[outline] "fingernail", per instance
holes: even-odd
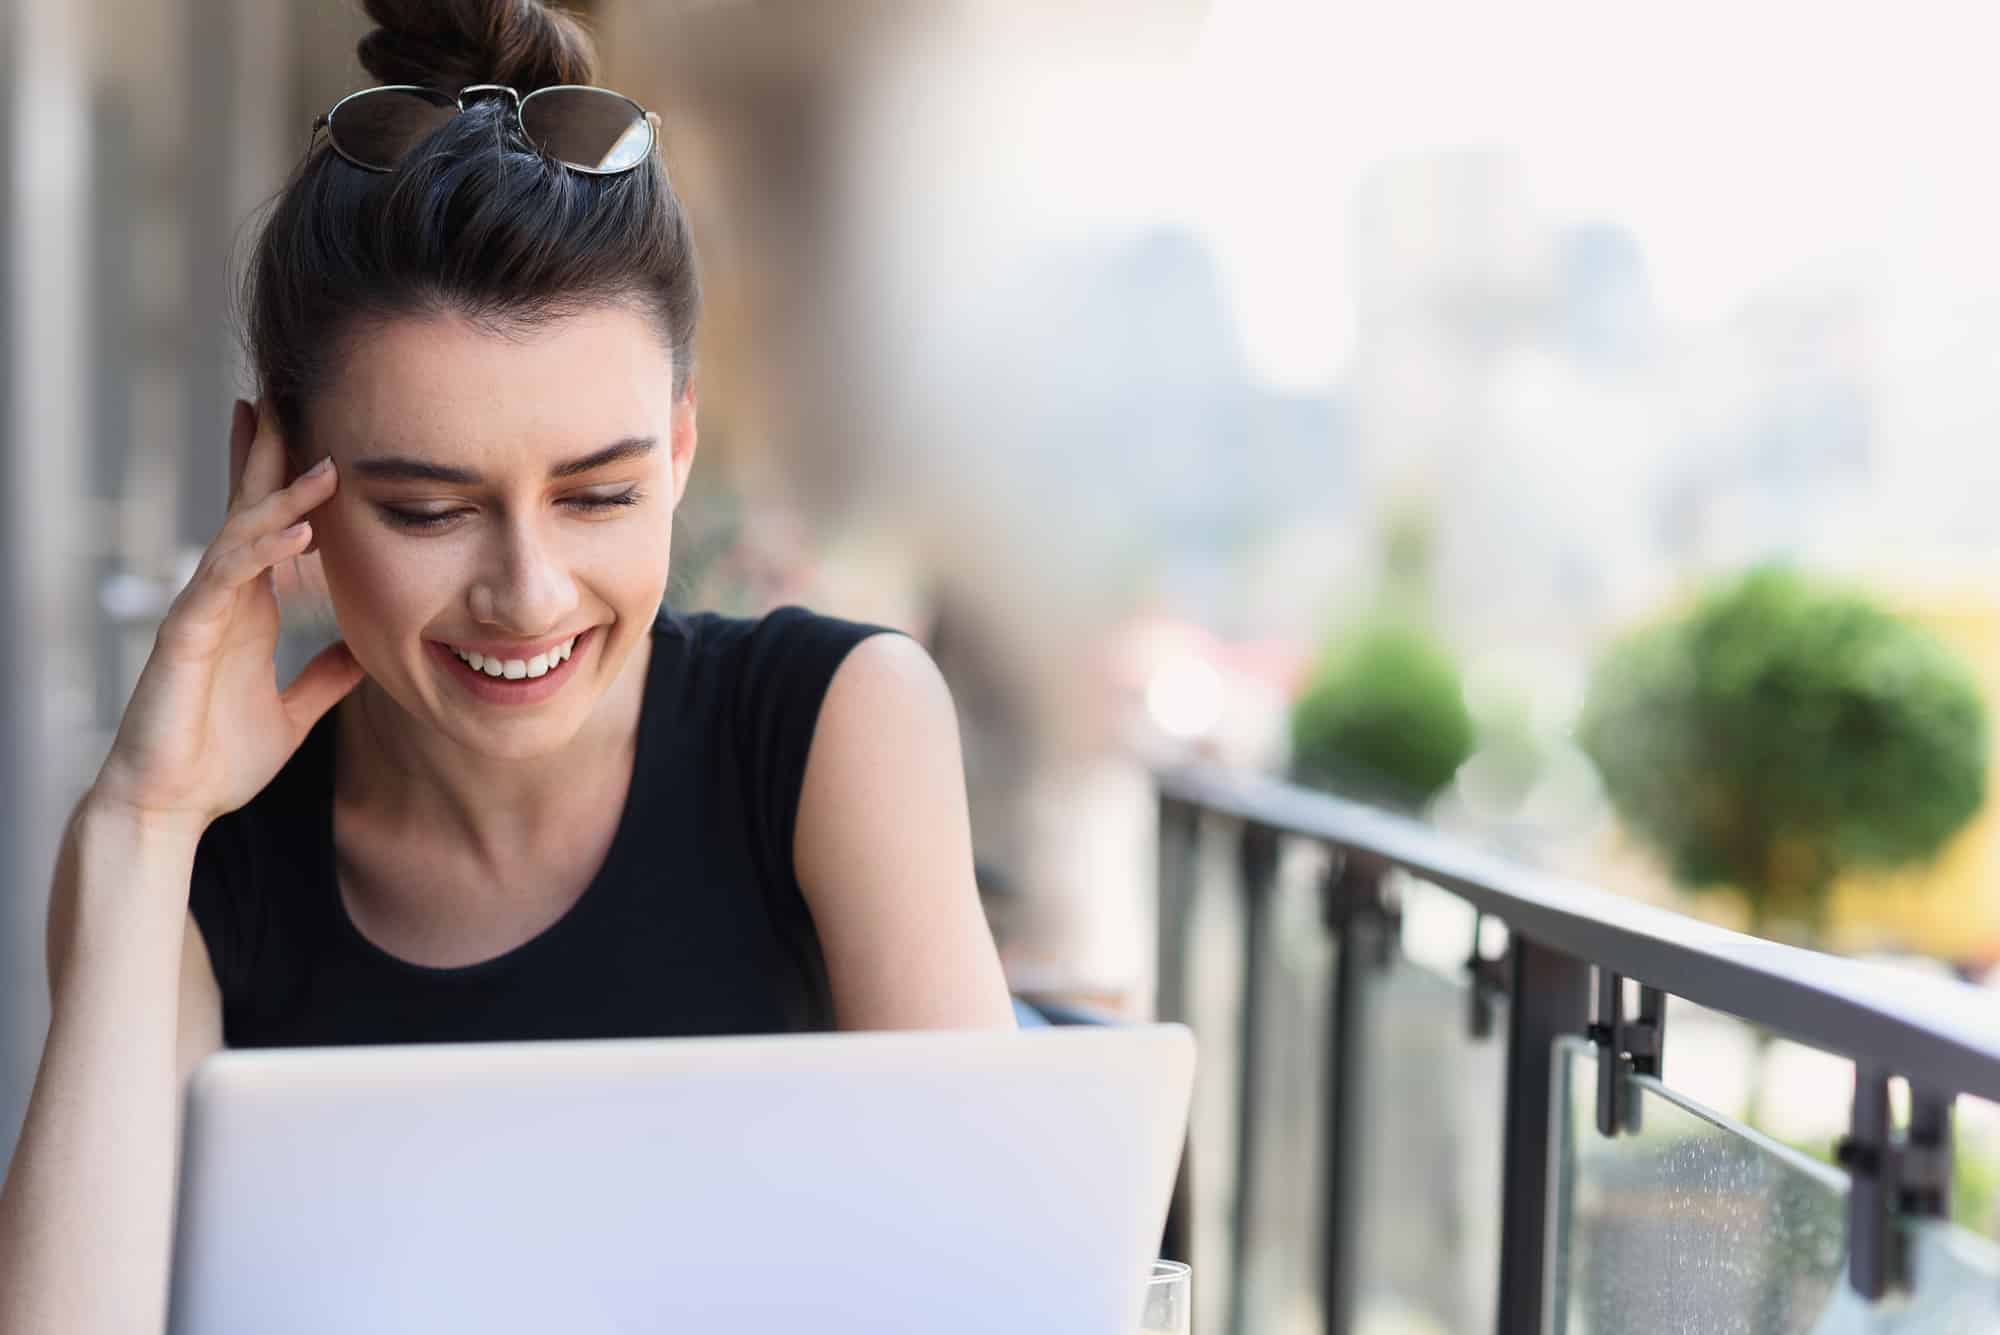
[[[306,476],[312,476],[326,472],[333,467],[333,461],[330,455],[323,457],[308,470]]]

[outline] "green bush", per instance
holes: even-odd
[[[1432,636],[1412,624],[1382,618],[1335,642],[1318,663],[1292,712],[1291,727],[1294,776],[1301,781],[1365,800],[1416,810],[1447,784],[1472,750],[1473,726],[1464,701],[1458,671],[1448,651]]]
[[[1846,870],[1892,868],[1929,858],[1978,811],[1984,800],[1988,723],[1971,672],[1935,637],[1852,592],[1819,585],[1786,566],[1769,564],[1709,594],[1681,620],[1642,630],[1615,644],[1597,664],[1579,728],[1579,741],[1601,771],[1610,799],[1628,827],[1659,850],[1684,885],[1731,885],[1748,897],[1755,931],[1782,919],[1816,932],[1831,883]]]

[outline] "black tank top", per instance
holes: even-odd
[[[192,873],[191,910],[208,949],[222,996],[224,1041],[234,1047],[755,1033],[832,1028],[833,1014],[819,942],[792,866],[793,832],[807,754],[822,699],[836,666],[859,640],[888,629],[786,607],[752,620],[663,608],[655,621],[628,797],[606,859],[576,904],[540,934],[497,957],[464,967],[427,967],[392,956],[360,935],[337,892],[332,841],[332,711],[256,798],[213,822],[200,840]]]

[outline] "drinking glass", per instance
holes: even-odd
[[[1141,1323],[1141,1335],[1191,1335],[1191,1269],[1186,1263],[1162,1259],[1154,1262],[1147,1288]]]

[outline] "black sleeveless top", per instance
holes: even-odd
[[[833,1028],[831,1000],[817,936],[792,867],[793,832],[808,750],[826,687],[845,654],[863,638],[889,629],[785,607],[753,620],[663,608],[655,621],[629,794],[606,859],[576,904],[539,935],[495,958],[462,967],[428,967],[394,957],[360,935],[337,892],[332,841],[332,711],[256,798],[213,822],[197,845],[190,905],[221,989],[225,1043],[244,1047],[785,1032]]]

